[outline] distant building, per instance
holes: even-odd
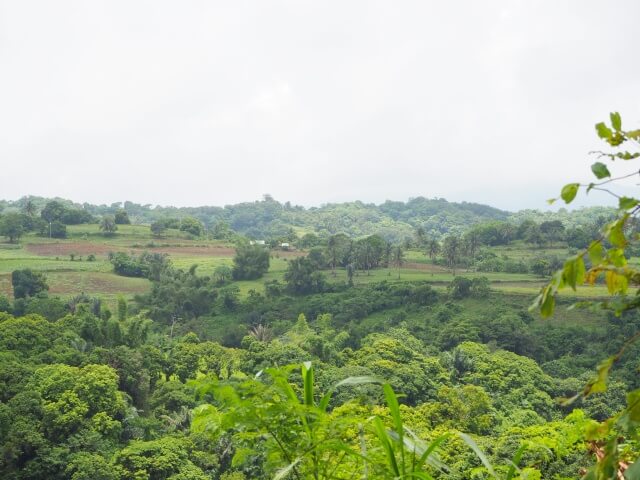
[[[264,246],[266,244],[265,240],[251,240],[250,243],[250,245],[259,245]]]
[[[288,250],[290,248],[290,244],[286,242],[282,243],[281,242],[280,247],[284,250]]]

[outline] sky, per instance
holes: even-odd
[[[307,206],[354,200],[377,203],[420,196],[485,203],[504,209],[541,208],[568,181],[589,181],[590,150],[601,149],[592,125],[618,110],[628,128],[640,127],[640,63],[638,59],[640,4],[637,0],[607,2],[587,0],[347,1],[264,0],[202,1],[66,1],[0,0],[0,198],[14,200],[25,195],[58,196],[81,202],[108,203],[129,200],[137,203],[184,206],[221,205],[257,200],[267,193],[279,200]],[[600,204],[607,199],[595,197],[588,202]]]

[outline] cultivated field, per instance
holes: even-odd
[[[153,238],[147,225],[120,226],[116,235],[104,237],[95,225],[68,226],[69,239],[59,240],[29,235],[22,238],[19,245],[0,244],[0,293],[11,296],[10,274],[14,269],[27,268],[43,272],[47,275],[51,293],[63,297],[84,293],[109,299],[120,293],[130,297],[148,290],[151,284],[145,279],[123,277],[114,274],[108,259],[109,252],[139,253],[146,251],[168,254],[175,267],[186,269],[198,264],[197,272],[202,275],[210,274],[220,265],[231,265],[235,251],[233,246],[224,242],[190,238],[182,232],[171,230],[163,238]],[[394,268],[384,268],[356,273],[353,280],[356,285],[386,280],[390,282],[421,280],[431,282],[438,288],[443,288],[455,278],[452,272],[442,266],[434,265],[423,251],[411,250],[405,253],[406,262],[399,271]],[[537,294],[545,279],[528,274],[488,273],[459,270],[455,273],[469,278],[487,277],[494,289],[508,293],[530,296]],[[270,271],[261,280],[236,282],[244,295],[251,290],[264,291],[264,282],[268,280],[282,280],[288,261],[305,253],[293,251],[272,251]],[[497,247],[493,250],[497,255],[525,261],[536,255],[551,253],[565,258],[569,252],[564,248],[557,248],[536,250],[524,245]],[[606,295],[606,289],[601,286],[579,288],[577,293],[566,292],[566,296],[597,297]],[[329,271],[325,272],[329,282],[347,282],[347,275],[345,269],[336,269],[335,276]]]

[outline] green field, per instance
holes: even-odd
[[[219,265],[232,265],[233,246],[222,242],[191,238],[182,232],[173,229],[163,238],[153,238],[147,225],[121,225],[115,235],[107,237],[101,234],[97,225],[77,225],[67,227],[69,238],[62,240],[52,239],[29,235],[22,238],[20,244],[0,244],[0,292],[11,296],[10,274],[13,270],[27,268],[46,273],[51,293],[64,297],[82,293],[108,298],[121,294],[130,297],[148,290],[150,283],[144,279],[129,278],[115,275],[107,257],[110,251],[140,252],[147,251],[166,253],[177,268],[187,269],[198,264],[197,271],[200,275],[211,275]],[[435,287],[444,287],[455,278],[452,272],[441,266],[433,265],[425,253],[418,250],[410,250],[405,253],[406,264],[400,270],[400,279],[396,268],[379,268],[367,272],[357,271],[353,279],[355,285],[361,285],[383,281],[395,282],[414,281],[425,281],[433,283]],[[528,274],[492,273],[459,270],[455,273],[469,278],[487,277],[495,290],[507,293],[532,296],[537,294],[545,279]],[[241,281],[237,283],[243,296],[251,290],[264,292],[264,282],[270,280],[282,280],[289,259],[295,257],[296,253],[273,251],[269,273],[261,279],[253,281]],[[496,254],[518,260],[527,260],[539,254],[554,254],[560,257],[569,255],[566,248],[531,249],[525,245],[515,245],[492,248]],[[576,292],[567,291],[566,296],[587,297],[599,297],[608,294],[603,286],[588,287],[584,286]],[[330,271],[326,272],[328,282],[347,282],[346,269],[337,269],[334,276]],[[88,255],[94,255],[96,260],[88,261]]]

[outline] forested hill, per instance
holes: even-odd
[[[76,204],[66,199],[56,199],[68,207],[72,206],[97,217],[124,209],[133,223],[150,223],[163,218],[192,216],[201,220],[208,229],[224,223],[237,232],[257,239],[284,236],[293,230],[298,234],[312,232],[323,236],[342,232],[355,237],[377,233],[392,241],[399,241],[414,235],[416,227],[422,227],[428,237],[439,238],[449,233],[460,234],[475,224],[495,220],[512,220],[517,223],[526,218],[546,219],[557,218],[563,220],[580,218],[562,211],[556,213],[531,211],[512,213],[482,204],[449,202],[445,199],[417,197],[406,202],[398,201],[387,201],[379,205],[361,202],[337,203],[308,208],[279,202],[267,195],[260,201],[241,203],[222,207],[210,206],[177,208],[135,204],[129,201],[108,205]],[[7,213],[13,209],[22,210],[29,201],[40,211],[50,199],[30,196],[14,201],[0,201],[0,213]],[[584,216],[590,218],[607,214],[610,210],[603,208],[583,209]]]

